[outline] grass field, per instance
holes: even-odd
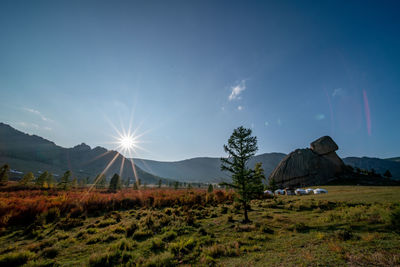
[[[252,202],[252,211],[248,214],[253,223],[241,224],[243,217],[238,206],[229,195],[214,202],[216,193],[208,194],[204,191],[170,190],[167,194],[178,194],[183,200],[187,196],[201,194],[203,200],[198,203],[173,202],[169,205],[139,205],[133,208],[102,212],[96,214],[72,212],[66,213],[48,212],[37,215],[33,223],[27,226],[7,225],[3,230],[0,237],[0,266],[24,265],[31,266],[133,266],[216,265],[225,266],[400,266],[400,187],[326,186],[329,194],[302,196],[280,196],[274,199],[256,200]],[[143,192],[147,197],[152,194]]]

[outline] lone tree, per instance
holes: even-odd
[[[45,184],[47,180],[47,178],[49,175],[48,171],[43,172],[39,177],[38,176],[35,182],[36,185],[40,187],[44,187]]]
[[[254,156],[258,149],[257,144],[257,139],[255,136],[251,136],[252,132],[251,129],[247,129],[242,126],[234,130],[228,141],[228,145],[224,145],[224,149],[228,156],[227,158],[221,158],[221,170],[230,172],[232,176],[232,183],[223,183],[235,189],[239,196],[238,201],[243,205],[244,213],[244,223],[250,222],[248,215],[249,204],[251,200],[262,194],[263,186],[259,175],[258,175],[251,169],[246,166],[251,157]]]
[[[34,180],[35,178],[33,173],[31,172],[27,172],[29,173],[24,174],[23,178],[21,179],[19,183],[22,185],[26,186],[31,184]]]
[[[8,164],[4,164],[0,169],[0,184],[2,185],[6,185],[8,181],[9,176],[8,175],[9,170],[10,172],[10,168]]]
[[[106,178],[104,174],[102,173],[97,175],[94,181],[95,186],[99,189],[100,188],[105,188],[106,182]]]
[[[383,175],[383,176],[387,178],[391,178],[392,176],[391,172],[388,170],[387,169]]]
[[[67,170],[69,171],[66,171],[61,179],[59,184],[58,185],[61,189],[66,190],[69,188],[70,184],[71,171]]]
[[[121,188],[121,179],[119,175],[115,173],[111,179],[110,182],[109,186],[109,190],[112,191],[120,190]]]

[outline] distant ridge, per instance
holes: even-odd
[[[141,159],[139,158],[134,158],[135,164],[147,172],[157,175],[178,180],[178,181],[189,182],[212,182],[216,183],[231,180],[227,173],[220,171],[220,158],[206,157],[198,157],[180,161],[168,162]],[[253,157],[250,161],[250,166],[254,167],[255,163],[262,162],[267,177],[269,174],[281,160],[286,155],[282,153],[266,153]]]
[[[63,148],[50,141],[35,135],[30,135],[17,130],[6,124],[0,122],[0,164],[8,163],[12,169],[21,172],[33,171],[36,176],[39,172],[47,170],[55,174],[56,177],[60,176],[67,170],[71,170],[74,176],[80,178],[89,177],[92,179],[98,174],[102,172],[111,161],[113,162],[105,173],[107,177],[122,170],[122,177],[133,179],[134,174],[131,162],[115,151],[110,151],[102,147],[97,147],[93,148],[83,143],[72,148]],[[140,167],[136,167],[136,171],[139,178],[144,183],[157,183],[161,177],[143,171]]]
[[[106,173],[108,177],[115,173],[119,173],[122,162],[124,160],[122,176],[132,178],[134,177],[130,161],[126,159],[115,151],[109,151],[101,146],[93,148],[83,143],[72,148],[64,148],[37,135],[30,135],[17,130],[6,124],[0,122],[0,164],[8,163],[12,169],[21,172],[33,171],[36,176],[39,171],[47,170],[59,175],[68,170],[72,170],[74,175],[79,178],[88,176],[92,178],[102,171],[111,160],[117,157]],[[135,158],[134,160],[139,178],[145,183],[157,183],[161,177],[184,182],[195,182],[216,183],[230,180],[228,174],[220,171],[220,159],[211,157],[200,157],[172,162],[166,162]],[[348,157],[343,159],[344,163],[359,168],[369,170],[374,169],[376,173],[383,174],[387,169],[391,172],[394,179],[400,179],[400,158],[385,159],[362,157]],[[261,162],[267,177],[287,154],[281,153],[265,153],[256,156],[249,161],[252,168],[257,162]]]

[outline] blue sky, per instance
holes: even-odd
[[[385,157],[400,156],[400,126],[398,117],[400,113],[400,26],[399,1],[103,1],[0,1],[0,120],[28,133],[40,135],[62,146],[69,147],[84,142],[92,146],[116,147],[111,142],[116,133],[112,125],[119,129],[128,127],[131,118],[145,150],[137,150],[136,156],[159,160],[177,160],[199,156],[223,156],[223,148],[233,129],[241,125],[252,128],[259,141],[259,152],[290,152],[296,148],[307,147],[311,141],[323,135],[331,135],[338,144],[340,156],[368,156]]]

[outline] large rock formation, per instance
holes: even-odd
[[[338,148],[337,144],[327,135],[316,140],[310,144],[310,148],[296,150],[287,155],[278,165],[270,175],[269,179],[274,179],[276,183],[279,187],[300,187],[325,184],[335,179],[345,172],[345,165],[335,152]]]

